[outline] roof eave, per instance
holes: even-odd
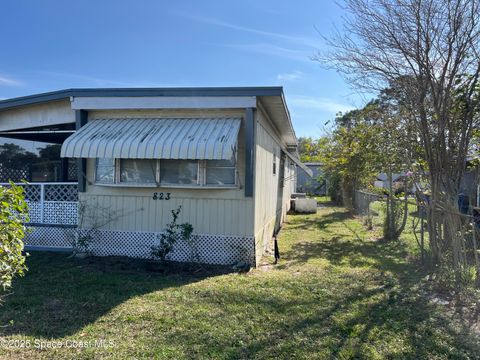
[[[282,87],[196,87],[194,88],[79,88],[67,89],[13,98],[0,101],[0,110],[4,110],[22,106],[65,99],[72,97],[138,97],[161,96],[222,96],[281,96],[283,99],[283,91]]]

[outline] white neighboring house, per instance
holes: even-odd
[[[274,234],[278,232],[289,208],[297,166],[312,174],[298,159],[297,142],[282,87],[224,88],[71,89],[16,98],[0,101],[0,137],[12,139],[61,144],[62,174],[67,174],[76,162],[78,182],[68,182],[67,176],[60,182],[25,185],[31,215],[30,226],[32,230],[25,242],[30,249],[69,250],[72,229],[93,230],[93,241],[90,250],[96,255],[116,255],[149,258],[151,247],[157,243],[157,235],[171,219],[171,211],[182,205],[179,221],[192,223],[195,236],[195,250],[200,262],[216,264],[232,264],[244,260],[256,265]],[[188,244],[178,243],[171,255],[171,260],[188,261],[191,250]]]
[[[374,186],[381,188],[388,189],[389,187],[388,175],[385,173],[380,173],[377,177],[374,183]],[[404,173],[399,173],[401,174],[392,174],[392,180],[394,189],[397,182],[398,185],[398,183],[403,181]]]

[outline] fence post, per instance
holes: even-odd
[[[421,261],[423,265],[425,263],[424,244],[424,214],[425,210],[418,205],[417,206],[417,212],[420,217],[421,225]]]
[[[475,285],[478,289],[480,286],[480,263],[478,254],[477,239],[476,223],[474,215],[472,218],[472,229],[473,237],[472,235],[473,245],[474,254],[475,266]]]
[[[45,191],[45,187],[44,189],[45,184],[41,183],[43,184],[40,184],[40,222],[43,223],[44,223],[44,207]]]

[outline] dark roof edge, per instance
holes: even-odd
[[[105,97],[125,97],[176,96],[283,96],[283,88],[279,86],[273,86],[271,87],[213,87],[151,88],[87,88],[67,89],[56,91],[36,94],[8,99],[0,101],[0,110],[22,106],[64,99],[72,97],[88,97],[92,96]]]

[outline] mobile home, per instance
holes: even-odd
[[[26,240],[28,248],[53,250],[70,249],[72,236],[87,230],[92,236],[90,249],[94,255],[110,255],[148,257],[166,223],[170,221],[172,210],[181,206],[180,221],[193,224],[196,259],[204,263],[225,264],[247,261],[254,265],[258,262],[273,236],[279,229],[289,208],[290,194],[294,192],[297,166],[303,167],[298,158],[296,139],[282,87],[246,87],[242,88],[186,88],[72,89],[34,95],[0,101],[0,138],[4,144],[11,142],[18,148],[30,142],[51,144],[40,149],[38,157],[48,149],[58,149],[58,159],[41,160],[31,166],[37,170],[18,167],[18,163],[25,167],[27,161],[14,162],[17,168],[11,168],[5,152],[0,157],[0,174],[3,180],[27,180],[29,185],[23,184],[30,209],[30,232]],[[170,256],[172,260],[188,261],[193,245],[179,242]]]

